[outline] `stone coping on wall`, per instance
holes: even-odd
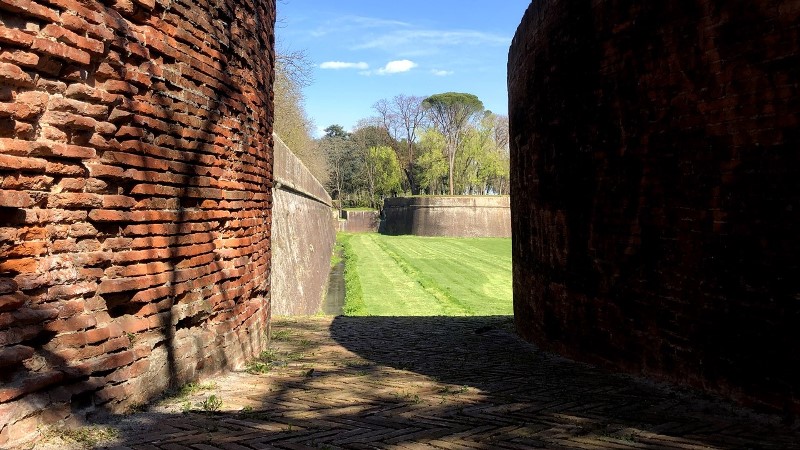
[[[332,207],[332,199],[320,182],[314,177],[304,164],[288,147],[280,138],[278,135],[273,133],[274,143],[274,161],[273,174],[276,189],[290,190]]]

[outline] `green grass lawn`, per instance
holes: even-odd
[[[345,314],[352,315],[394,316],[432,316],[437,315],[464,316],[513,315],[512,296],[511,239],[498,238],[450,238],[403,236],[387,236],[376,234],[341,234],[338,239],[345,249],[346,293]]]

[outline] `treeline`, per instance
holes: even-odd
[[[327,188],[340,207],[380,207],[384,197],[402,195],[507,195],[509,182],[508,117],[485,110],[477,96],[463,93],[445,93],[424,97],[401,95],[374,103],[375,116],[361,120],[354,130],[348,131],[335,124],[326,128],[324,136],[318,139],[312,137],[313,124],[304,112],[302,88],[309,81],[305,76],[302,54],[281,54],[277,60],[275,92],[275,131],[310,170]]]

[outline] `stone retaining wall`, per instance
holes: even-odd
[[[380,211],[364,211],[342,210],[339,222],[339,230],[344,232],[355,233],[378,232],[380,223]]]
[[[474,196],[464,196],[462,197],[402,197],[385,199],[383,213],[384,219],[381,225],[381,233],[393,235],[401,235],[405,234],[425,236],[478,237],[511,237],[509,197],[501,196],[482,197]]]
[[[268,339],[272,162],[272,105],[274,0],[223,0],[211,3],[200,0],[0,0],[0,448],[30,437],[39,424],[78,419],[92,411],[121,411],[149,400],[167,388],[240,364],[265,348]]]
[[[332,213],[332,200],[323,187],[282,141],[275,136],[274,173],[275,187],[273,191],[274,201],[272,227],[272,310],[274,315],[308,315],[317,313],[320,309],[326,289],[335,239],[337,222]]]
[[[530,5],[511,46],[509,61],[514,288],[517,329],[543,347],[582,360],[710,389],[761,406],[800,412],[800,379],[793,368],[800,365],[799,300],[800,149],[800,8],[798,2],[693,0],[677,2],[649,2],[537,0]]]

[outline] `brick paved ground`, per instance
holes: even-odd
[[[167,400],[144,412],[116,419],[117,440],[111,447],[150,450],[212,450],[335,448],[471,448],[684,449],[727,448],[779,449],[800,448],[800,427],[781,425],[779,417],[759,415],[711,398],[615,375],[540,352],[511,333],[509,318],[317,318],[276,319],[272,332],[277,367],[266,374],[231,373],[205,383],[214,389],[198,391],[188,398]],[[213,395],[222,400],[221,412],[207,413],[197,404]],[[56,439],[37,447],[67,450],[70,446]],[[180,412],[190,406],[194,412]]]

